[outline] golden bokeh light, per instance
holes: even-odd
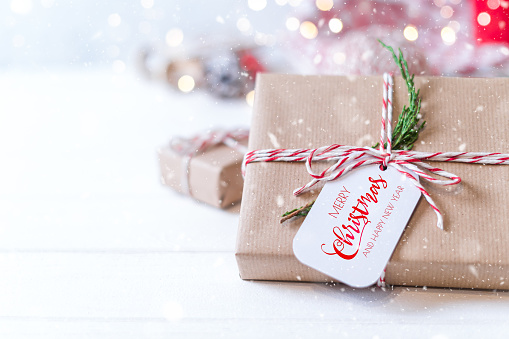
[[[443,42],[447,45],[451,45],[455,43],[456,39],[456,34],[454,30],[450,27],[446,26],[448,27],[444,27],[441,31],[441,35]]]
[[[246,97],[246,101],[249,106],[252,107],[253,107],[254,102],[254,98],[255,92],[256,91],[252,90],[251,91],[247,93]]]
[[[332,9],[333,5],[334,5],[333,0],[316,0],[315,3],[317,8],[322,11],[328,11]]]
[[[410,41],[414,41],[417,40],[418,36],[418,31],[416,27],[412,25],[407,25],[404,30],[403,32],[404,38]]]
[[[300,28],[300,32],[303,37],[307,39],[313,39],[317,36],[318,32],[316,25],[309,21],[305,21],[301,23]]]
[[[337,18],[332,18],[329,22],[329,29],[334,33],[339,33],[343,28],[343,24],[341,20]]]
[[[178,79],[178,86],[179,90],[185,93],[191,92],[194,88],[195,87],[195,83],[194,78],[188,75],[184,75]]]

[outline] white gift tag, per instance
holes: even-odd
[[[335,279],[353,287],[366,287],[375,283],[385,268],[420,197],[421,193],[411,180],[390,166],[384,172],[376,164],[356,169],[340,179],[326,183],[294,239],[293,244],[294,254],[302,263],[326,274]]]

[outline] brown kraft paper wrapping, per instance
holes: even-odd
[[[397,285],[497,289],[508,289],[509,282],[509,216],[507,195],[509,191],[509,166],[434,162],[435,166],[462,177],[462,184],[454,186],[437,186],[421,181],[444,215],[444,232],[436,227],[436,216],[425,199],[421,198],[387,266],[386,282]],[[249,146],[249,150],[279,148],[315,148],[336,143],[354,146],[372,146],[379,140],[382,98],[382,77],[305,76],[264,74],[258,77]],[[299,218],[280,224],[280,214],[314,200],[321,189],[295,197],[291,192],[311,180],[303,163],[272,162],[268,163],[252,163],[247,166],[236,251],[241,279],[326,282],[332,280],[325,275],[300,263],[293,254],[292,241],[303,220]],[[414,80],[421,93],[423,118],[427,124],[413,148],[417,151],[509,152],[509,79],[486,79],[421,77]],[[404,104],[409,101],[404,80],[398,77],[395,81],[393,126]]]
[[[189,184],[192,197],[215,207],[226,208],[231,206],[241,200],[242,194],[243,181],[241,173],[241,166],[243,154],[225,145],[219,145],[213,147],[202,153],[191,158],[189,166]],[[183,178],[186,172],[184,158],[175,152],[168,146],[159,149],[159,159],[161,171],[161,181],[166,185],[181,193],[188,194],[184,191]]]

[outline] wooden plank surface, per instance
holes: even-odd
[[[468,291],[433,289],[397,288],[385,292],[377,289],[356,290],[339,285],[269,282],[248,282],[239,280],[233,253],[186,252],[182,253],[70,253],[25,252],[0,254],[0,306],[0,324],[5,324],[7,329],[26,324],[42,328],[64,324],[63,333],[71,333],[74,326],[100,331],[111,331],[117,335],[122,335],[125,326],[139,334],[145,327],[157,335],[187,333],[220,335],[232,330],[250,336],[248,330],[255,330],[260,323],[270,327],[259,330],[266,334],[299,331],[305,336],[318,329],[340,334],[344,331],[351,334],[363,329],[387,334],[391,330],[389,325],[402,325],[403,332],[421,327],[424,334],[438,335],[443,332],[447,334],[486,331],[509,329],[509,294],[490,291]]]

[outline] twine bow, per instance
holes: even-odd
[[[170,141],[170,146],[172,150],[183,157],[183,163],[182,188],[188,195],[192,195],[191,189],[189,184],[190,162],[193,157],[204,152],[210,148],[219,144],[223,144],[244,154],[246,153],[247,148],[239,142],[247,139],[249,135],[249,130],[244,128],[238,128],[229,130],[223,129],[217,129],[211,130],[205,133],[199,134],[189,138],[175,137]]]

